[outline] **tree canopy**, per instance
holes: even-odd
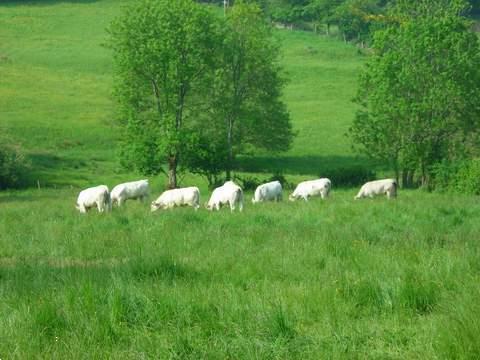
[[[237,1],[224,18],[220,18],[206,8],[190,0],[142,0],[131,5],[110,27],[110,41],[116,66],[116,84],[115,93],[120,105],[120,115],[123,132],[121,151],[123,165],[147,174],[158,174],[168,165],[169,187],[177,187],[177,168],[185,168],[213,179],[220,169],[226,170],[230,178],[235,156],[247,148],[261,148],[269,150],[287,150],[291,143],[292,131],[286,106],[281,100],[281,91],[284,83],[278,63],[278,48],[273,42],[269,28],[258,6]]]
[[[213,16],[207,9],[188,0],[143,0],[133,4],[111,26],[111,45],[113,49],[117,73],[116,95],[121,105],[121,116],[124,123],[122,153],[123,163],[146,174],[155,174],[162,171],[164,162],[168,162],[169,187],[177,187],[176,173],[183,149],[193,137],[192,130],[195,119],[195,114],[202,111],[202,102],[197,98],[207,89],[211,87],[216,45],[216,22]]]
[[[470,29],[470,23],[464,16],[467,4],[460,0],[399,0],[389,16],[397,20],[375,34],[373,45],[374,52],[361,76],[357,99],[360,109],[351,128],[351,135],[356,144],[371,157],[390,163],[396,171],[398,177],[401,172],[404,185],[412,184],[416,174],[421,184],[428,185],[433,165],[443,160],[467,156],[478,142],[480,111],[480,56],[478,38]]]

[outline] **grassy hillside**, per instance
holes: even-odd
[[[114,126],[115,104],[111,96],[112,86],[112,66],[110,52],[102,46],[106,37],[105,29],[127,1],[59,1],[5,2],[0,5],[0,75],[0,113],[2,130],[26,148],[32,161],[34,173],[32,179],[52,184],[69,185],[84,185],[92,181],[99,182],[116,179],[113,170],[117,170],[116,147],[117,130]],[[324,170],[355,163],[348,140],[344,135],[355,111],[351,100],[355,92],[356,75],[363,60],[354,47],[309,33],[280,31],[276,34],[283,44],[283,62],[291,82],[285,92],[285,99],[291,112],[294,128],[298,135],[291,151],[279,156],[263,155],[241,161],[241,168],[246,171],[269,172],[280,169],[286,173],[308,174],[317,175]]]

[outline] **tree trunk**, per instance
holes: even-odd
[[[409,187],[413,187],[414,185],[414,175],[415,171],[413,170],[408,170],[407,173],[407,182]]]
[[[405,169],[403,169],[401,174],[402,176],[402,186],[403,188],[407,188],[408,186],[408,171]]]
[[[176,155],[171,155],[168,160],[168,167],[169,165],[168,174],[168,188],[171,189],[177,188],[177,165],[178,161]]]
[[[405,188],[409,188],[413,187],[414,174],[414,170],[407,169],[403,169],[402,172],[402,187]]]
[[[426,168],[425,164],[422,161],[421,168],[421,187],[424,188],[428,188],[429,186],[429,177]]]
[[[226,180],[231,180],[231,174],[233,167],[233,121],[232,119],[228,119],[227,139],[228,153],[228,158],[226,172]]]
[[[398,160],[396,159],[393,160],[393,164],[395,175],[395,179],[397,183],[397,184],[401,184],[399,183],[400,173],[399,169]]]

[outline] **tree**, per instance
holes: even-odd
[[[268,0],[267,5],[265,6],[268,10],[269,14],[274,21],[277,21],[282,23],[291,24],[295,23],[303,19],[305,6],[308,4],[308,0]]]
[[[446,159],[453,159],[467,156],[472,149],[468,144],[478,144],[480,109],[480,54],[477,36],[470,31],[470,23],[464,18],[466,3],[461,0],[399,0],[390,17],[397,20],[375,34],[373,46],[374,53],[361,76],[357,99],[360,109],[350,130],[353,140],[370,156],[390,163],[395,170],[397,178],[402,174],[403,185],[411,185],[416,175],[422,185],[428,185],[432,171],[432,166]]]
[[[212,86],[217,32],[215,18],[206,8],[189,0],[141,0],[126,8],[123,14],[113,22],[110,28],[110,45],[113,50],[116,69],[116,89],[115,94],[119,102],[123,128],[122,163],[145,174],[156,174],[163,171],[164,164],[168,163],[168,183],[170,188],[177,187],[177,168],[182,162],[182,152],[196,137],[194,131],[195,115],[203,110],[204,96]]]
[[[336,8],[333,17],[339,26],[339,28],[343,35],[345,41],[355,40],[363,46],[366,42],[370,40],[371,35],[379,19],[377,16],[381,14],[382,6],[381,8],[379,0],[347,0]]]
[[[287,150],[292,142],[293,136],[289,115],[284,104],[281,99],[282,91],[285,81],[280,75],[279,56],[278,47],[273,43],[270,28],[264,21],[261,10],[257,5],[244,3],[238,0],[227,14],[223,29],[223,44],[215,79],[215,88],[216,96],[212,97],[212,109],[214,109],[214,119],[223,123],[222,132],[227,145],[226,178],[230,179],[236,155],[249,146],[275,151]]]
[[[346,0],[311,0],[311,2],[305,7],[305,11],[312,20],[321,24],[325,24],[327,27],[327,35],[331,34],[330,33],[330,26],[337,23],[337,8]]]

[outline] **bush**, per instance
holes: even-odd
[[[239,182],[240,182],[241,186],[244,191],[247,190],[255,190],[257,186],[258,186],[263,183],[262,181],[255,177],[249,176],[239,177],[241,176],[235,176],[235,180]]]
[[[266,182],[279,181],[282,186],[283,189],[293,189],[294,185],[295,186],[293,183],[288,182],[284,175],[280,172],[275,172],[270,178],[265,181]]]
[[[275,172],[272,176],[266,179],[260,179],[256,177],[250,176],[245,176],[243,177],[239,176],[235,176],[235,180],[239,182],[243,190],[255,190],[259,185],[270,182],[275,181],[279,181],[281,184],[283,189],[292,189],[295,185],[287,181],[284,175],[279,172]]]
[[[25,174],[27,167],[27,163],[25,157],[18,147],[4,145],[0,147],[0,189],[12,188],[19,187],[22,183],[25,178]]]
[[[375,179],[376,173],[372,170],[366,168],[362,166],[351,166],[349,167],[332,169],[324,172],[319,177],[325,177],[329,178],[334,186],[356,186],[361,185],[370,180]]]
[[[453,185],[456,191],[462,193],[480,195],[480,159],[472,159],[461,164],[455,177]]]
[[[454,163],[450,162],[443,162],[436,165],[432,169],[433,178],[432,189],[439,191],[447,191],[466,194],[480,195],[480,159],[473,159],[469,160],[466,160]]]
[[[433,166],[432,171],[433,177],[431,185],[432,188],[438,191],[444,192],[449,190],[450,185],[453,181],[458,171],[458,163],[454,164],[444,161]]]

